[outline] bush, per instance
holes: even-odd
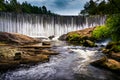
[[[99,40],[110,37],[109,34],[109,28],[104,25],[102,26],[98,26],[93,30],[92,34],[93,38],[97,39],[98,40]]]
[[[120,14],[114,14],[116,15],[109,16],[108,20],[107,18],[106,26],[109,27],[110,31],[111,34],[112,32],[111,38],[112,36],[112,40],[116,41],[120,40],[120,36],[119,38],[120,32]]]

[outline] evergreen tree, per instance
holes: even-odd
[[[22,13],[29,13],[42,14],[53,15],[57,15],[53,13],[52,14],[50,10],[46,10],[48,9],[44,6],[40,7],[36,6],[32,6],[32,5],[26,2],[26,1],[21,4],[18,2],[16,1],[18,0],[9,0],[8,2],[8,0],[5,2],[4,0],[0,0],[0,11],[9,12]]]
[[[109,1],[101,0],[97,0],[95,1],[91,0],[84,5],[84,9],[79,13],[81,14],[85,15],[83,14],[94,15],[99,15],[112,14],[120,13],[120,0],[107,0]],[[99,2],[98,3],[98,1],[99,1]]]
[[[4,0],[0,0],[0,11],[5,11],[5,5]]]

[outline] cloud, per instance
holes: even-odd
[[[60,8],[64,8],[69,5],[70,0],[63,0],[65,1],[59,0],[55,0],[54,3],[56,7]]]
[[[33,5],[40,6],[46,5],[44,6],[48,7],[46,8],[52,11],[53,12],[63,15],[77,15],[80,11],[81,10],[83,9],[84,4],[88,1],[90,0],[26,0],[27,2]],[[20,2],[26,1],[24,0],[17,0]]]

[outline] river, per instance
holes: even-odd
[[[65,42],[56,40],[54,41],[52,41],[53,45],[52,49],[58,52],[59,52],[59,54],[54,56],[51,56],[49,62],[41,63],[37,64],[33,66],[29,66],[29,68],[20,68],[10,71],[5,72],[0,75],[0,80],[120,80],[120,76],[105,69],[96,68],[96,67],[90,65],[90,63],[104,56],[99,50],[99,48],[87,48],[79,46],[70,45]]]

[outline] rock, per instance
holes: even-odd
[[[19,64],[19,61],[15,61],[3,60],[5,61],[0,61],[0,71],[6,71],[10,69],[14,69],[19,66],[20,62]]]
[[[55,36],[53,35],[51,36],[47,37],[52,40]]]
[[[89,40],[85,40],[85,43],[84,41],[83,46],[90,47],[96,47],[98,45],[95,45],[95,43]]]
[[[112,59],[107,59],[107,57],[105,57],[101,58],[101,59],[91,63],[93,65],[99,67],[103,67],[109,70],[120,72],[120,62],[117,61]]]
[[[50,41],[44,41],[43,40],[42,45],[51,45]]]
[[[0,32],[0,42],[3,42],[9,44],[13,44],[11,45],[16,44],[21,44],[19,45],[23,44],[21,45],[25,44],[36,43],[41,42],[41,40],[37,39],[24,35],[16,33]]]
[[[114,71],[119,71],[120,73],[120,62],[117,61],[112,59],[108,59],[108,61],[102,63],[101,65],[106,68]]]
[[[14,60],[20,60],[21,58],[21,52],[16,52],[14,58]]]
[[[109,57],[118,61],[120,61],[120,52],[117,53],[111,52],[109,56]]]
[[[83,46],[90,47],[96,47],[95,42],[94,44],[95,39],[93,38],[92,33],[95,28],[95,27],[91,28],[88,28],[81,30],[70,32],[59,37],[59,40],[65,40],[73,44],[79,44]]]
[[[58,53],[54,51],[50,50],[42,50],[41,49],[40,54],[51,55],[57,55]]]
[[[64,41],[67,39],[67,34],[64,34],[62,35],[57,39]]]
[[[108,61],[108,58],[106,57],[102,57],[102,58],[98,60],[91,63],[92,65],[97,66],[102,66],[99,64],[101,64]]]
[[[105,54],[109,54],[109,52],[110,50],[105,48],[101,50],[103,51],[102,52]]]
[[[34,64],[40,62],[44,62],[49,60],[49,56],[48,55],[38,54],[40,55],[32,56],[27,56],[23,57],[20,61],[21,64]]]

